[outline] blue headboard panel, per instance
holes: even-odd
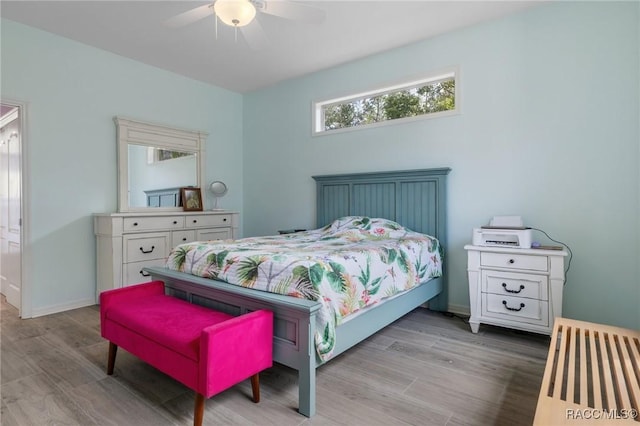
[[[446,219],[447,215],[446,194],[446,181],[450,168],[429,169],[313,176],[317,186],[317,228],[322,227],[341,217],[357,215],[386,218],[395,221],[409,229],[436,237],[446,249],[447,239]],[[430,302],[430,307],[440,310],[447,310],[447,293],[445,284],[442,295]]]
[[[359,215],[391,219],[412,230],[437,237],[444,245],[446,241],[446,178],[451,169],[447,168],[345,174],[335,175],[313,176],[317,186],[317,227],[322,227],[340,217]]]

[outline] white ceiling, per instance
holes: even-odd
[[[242,93],[273,85],[278,82],[434,36],[483,21],[504,16],[541,3],[541,1],[410,1],[388,0],[297,1],[307,6],[319,8],[326,12],[324,20],[316,24],[282,18],[258,12],[257,19],[266,36],[266,45],[258,49],[250,48],[239,31],[236,41],[234,28],[219,24],[217,40],[215,32],[215,19],[212,14],[192,24],[177,28],[170,28],[164,21],[178,14],[211,2],[192,1],[15,1],[1,0],[0,16],[56,34],[201,81]]]

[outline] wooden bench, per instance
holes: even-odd
[[[236,317],[165,295],[164,284],[160,281],[147,283],[106,291],[100,294],[101,335],[110,342],[108,359],[107,374],[113,374],[116,355],[119,346],[195,391],[194,426],[202,425],[204,410],[204,400],[250,377],[254,402],[259,402],[259,372],[272,366],[273,314],[266,310],[258,310]]]
[[[533,425],[545,426],[550,425],[606,424],[631,424],[640,425],[640,417],[637,412],[640,408],[640,332],[633,330],[561,318],[556,318]]]

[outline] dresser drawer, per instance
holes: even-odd
[[[204,227],[227,226],[231,226],[232,220],[230,215],[223,214],[219,215],[190,215],[185,217],[185,224],[187,228]]]
[[[496,318],[511,321],[522,322],[544,326],[548,326],[549,322],[548,307],[548,301],[511,296],[483,293],[482,314],[483,316]]]
[[[148,231],[153,230],[184,229],[185,220],[185,216],[159,216],[157,217],[128,217],[123,219],[123,231],[125,232]]]
[[[197,235],[196,236],[196,241],[203,241],[222,240],[231,238],[231,230],[227,228],[222,229],[218,228],[216,229],[205,229],[196,231]]]
[[[168,256],[168,252],[170,240],[170,233],[137,234],[128,235],[123,238],[124,254],[123,258],[125,263],[156,259],[164,259]]]
[[[155,259],[153,260],[144,261],[138,262],[134,262],[126,264],[123,270],[124,275],[123,278],[123,286],[125,286],[151,281],[151,275],[141,270],[146,267],[164,266],[165,262],[165,259]]]
[[[482,270],[482,291],[486,293],[535,299],[548,300],[548,277],[545,275],[528,274],[489,270]]]
[[[537,256],[503,253],[484,252],[480,254],[480,265],[483,267],[490,267],[514,269],[544,271],[548,271],[548,261],[546,256]]]
[[[187,230],[183,231],[172,231],[171,246],[173,248],[180,244],[191,242],[196,240],[196,230]]]

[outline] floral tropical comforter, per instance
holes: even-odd
[[[180,245],[173,249],[165,265],[171,269],[259,290],[319,301],[322,306],[317,317],[315,341],[317,353],[322,360],[330,359],[335,343],[335,330],[338,325],[360,310],[413,287],[420,283],[441,275],[441,251],[438,239],[409,230],[390,220],[357,216],[340,218],[324,228],[292,234],[219,241],[195,242]]]

